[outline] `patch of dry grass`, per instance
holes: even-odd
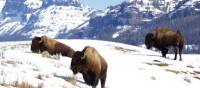
[[[200,77],[197,76],[193,77],[200,80]]]
[[[45,51],[41,53],[42,55],[42,57],[50,58],[52,56],[47,52],[49,51]]]
[[[114,46],[114,49],[119,50],[125,53],[130,52],[136,52],[136,50],[123,48],[124,47]]]
[[[156,77],[153,76],[149,77],[153,80],[156,80]]]
[[[162,62],[158,60],[157,60],[153,60],[153,62]]]
[[[72,79],[71,79],[69,80],[68,81],[68,82],[74,85],[76,84],[76,80]]]
[[[154,63],[154,65],[161,66],[161,67],[164,66],[169,66],[169,64],[165,63]]]
[[[162,67],[167,66],[169,66],[169,64],[161,62],[157,63],[145,63],[149,65],[154,65]]]
[[[27,83],[24,82],[16,86],[18,88],[36,88],[31,85]]]
[[[195,68],[193,66],[189,65],[185,66],[189,68]]]
[[[9,88],[15,87],[16,88],[43,88],[43,84],[39,84],[38,87],[35,87],[26,82],[24,82],[20,83],[16,81],[16,82],[8,84],[7,84],[4,82],[0,84],[2,86]]]
[[[196,74],[200,74],[200,71],[192,71]]]
[[[7,60],[5,61],[1,61],[1,65],[3,66],[12,65],[13,67],[17,67],[16,66],[17,63],[15,61]]]
[[[190,79],[186,77],[185,76],[184,80],[189,83],[191,83],[191,79]]]
[[[8,88],[43,88],[44,85],[41,83],[38,84],[37,87],[36,87],[32,85],[27,82],[21,82],[17,81],[11,82],[8,83],[8,81],[7,83],[5,78],[4,77],[0,84],[0,86],[2,86]]]
[[[171,72],[177,74],[183,73],[180,71],[170,69],[166,69],[166,71]]]
[[[68,82],[74,85],[76,85],[76,81],[74,77],[70,77],[66,79]]]
[[[50,54],[48,51],[44,51],[40,53],[42,54],[42,58],[43,57],[49,58],[57,60],[60,60],[60,56],[63,56],[61,54],[51,55]]]

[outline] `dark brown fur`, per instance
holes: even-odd
[[[31,51],[36,53],[46,51],[50,52],[48,53],[52,55],[58,54],[61,54],[63,56],[72,57],[73,53],[75,52],[72,48],[68,46],[53,39],[47,37],[47,36],[44,36],[40,37],[34,37],[32,40],[31,47]]]
[[[37,42],[42,40],[41,39],[40,37],[34,37],[32,40],[31,47],[31,51],[35,53],[37,53],[41,51],[42,49],[42,44]]]
[[[92,86],[95,87],[97,86],[99,80],[101,80],[101,87],[104,88],[105,88],[105,84],[107,73],[107,67],[108,67],[106,62],[105,60],[98,52],[95,48],[87,46],[87,47],[84,48],[83,51],[79,51],[75,52],[72,58],[71,67],[71,69],[75,75],[76,74],[79,72],[82,73],[84,80],[86,83],[87,84]]]
[[[184,44],[184,39],[181,33],[180,32],[180,31],[175,32],[168,28],[160,28],[156,29],[153,33],[148,33],[145,38],[145,44],[148,49],[151,49],[149,48],[154,47],[160,50],[161,50],[163,58],[164,57],[166,57],[166,53],[167,54],[170,47],[173,47],[174,49],[175,55],[174,60],[178,59],[177,58],[177,52],[179,52],[180,60],[180,61],[182,60],[181,53],[182,55],[182,51]]]

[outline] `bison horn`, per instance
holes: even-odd
[[[81,59],[83,60],[85,57],[86,56],[82,56]]]
[[[38,42],[38,43],[42,43],[43,41],[43,39],[41,37],[39,41]]]
[[[81,52],[81,60],[85,59],[85,56],[83,52]]]
[[[42,42],[46,41],[47,37],[48,36],[41,36],[40,39],[39,43],[43,43]]]
[[[153,33],[149,33],[150,37],[153,38],[154,36],[154,34]]]
[[[149,33],[149,38],[151,39],[155,39],[156,35],[153,33]]]

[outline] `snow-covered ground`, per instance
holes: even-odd
[[[160,53],[151,51],[146,49],[134,46],[123,44],[111,42],[94,40],[58,40],[70,46],[76,50],[81,50],[87,45],[95,47],[106,60],[108,64],[108,74],[106,84],[106,88],[176,88],[199,88],[200,84],[200,55],[184,54],[183,57],[183,61],[179,61],[171,60],[175,55],[167,55],[168,59],[162,58]],[[7,87],[18,84],[24,82],[35,87],[50,88],[91,88],[84,83],[84,82],[81,74],[76,75],[75,79],[77,80],[75,84],[70,83],[69,80],[72,76],[72,72],[69,67],[70,67],[71,58],[59,56],[50,56],[42,54],[35,54],[30,51],[30,41],[22,41],[20,42],[1,42],[0,45],[0,87],[6,86]],[[99,82],[98,88],[100,88],[100,84]]]

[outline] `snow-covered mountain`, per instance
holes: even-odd
[[[162,58],[160,53],[152,51],[142,48],[130,45],[123,44],[119,43],[102,41],[92,40],[57,40],[63,43],[67,44],[71,47],[76,50],[82,50],[86,46],[90,46],[95,47],[108,63],[108,67],[106,84],[106,88],[175,88],[173,87],[182,88],[199,88],[200,84],[200,55],[190,54],[182,54],[183,61],[179,61],[171,60],[175,55],[167,55],[168,58]],[[85,84],[81,74],[77,74],[75,77],[76,82],[70,81],[73,75],[72,71],[70,70],[70,66],[71,58],[59,56],[48,56],[48,54],[35,54],[30,51],[30,41],[20,41],[16,42],[0,42],[0,73],[0,88],[25,88],[20,86],[28,86],[28,88],[92,88]],[[97,87],[100,88],[100,82]]]
[[[198,44],[200,41],[199,37],[200,30],[199,32],[200,8],[200,0],[127,0],[117,5],[108,7],[103,10],[98,11],[94,9],[82,4],[80,0],[19,0],[0,0],[0,40],[22,40],[29,39],[35,36],[46,35],[53,38],[79,38],[96,39],[105,40],[137,45],[144,43],[144,35],[148,32],[152,31],[158,27],[169,27],[175,30],[182,30],[186,40],[185,44],[192,45],[194,44],[200,47]],[[188,35],[194,35],[193,37]]]
[[[141,31],[145,31],[147,29],[143,29],[143,23],[151,22],[156,19],[157,19],[170,12],[175,10],[176,9],[176,5],[177,5],[183,0],[129,0],[131,1],[126,1],[118,5],[109,7],[103,11],[97,11],[92,14],[94,14],[89,21],[87,26],[80,28],[80,30],[73,30],[69,33],[65,34],[68,38],[91,38],[107,40],[115,41],[133,44],[137,44],[139,39],[139,42],[139,43],[144,42],[140,39],[135,38],[135,40],[128,38],[127,40],[127,35],[129,36],[133,35],[139,37],[137,38],[141,38],[141,34],[143,37],[143,34],[137,32]]]
[[[160,27],[169,27],[175,30],[179,30],[184,34],[185,38],[185,44],[197,44],[199,47],[198,42],[200,42],[200,39],[196,39],[199,37],[199,23],[200,13],[199,9],[200,7],[200,3],[199,5],[200,0],[131,0],[122,3],[118,5],[109,7],[103,11],[99,11],[92,13],[94,14],[88,22],[84,27],[74,30],[70,31],[69,33],[65,34],[66,38],[84,38],[97,39],[120,42],[125,43],[132,44],[136,45],[145,43],[144,42],[144,37],[147,32],[152,32],[155,28]],[[194,37],[190,36],[191,34],[196,36]]]
[[[16,40],[30,38],[37,36],[46,35],[53,38],[57,37],[60,33],[65,32],[65,33],[73,29],[87,21],[90,17],[88,16],[95,10],[83,4],[82,4],[80,0],[19,0],[5,0],[0,2],[2,7],[2,9],[0,13],[0,39],[3,40]]]

